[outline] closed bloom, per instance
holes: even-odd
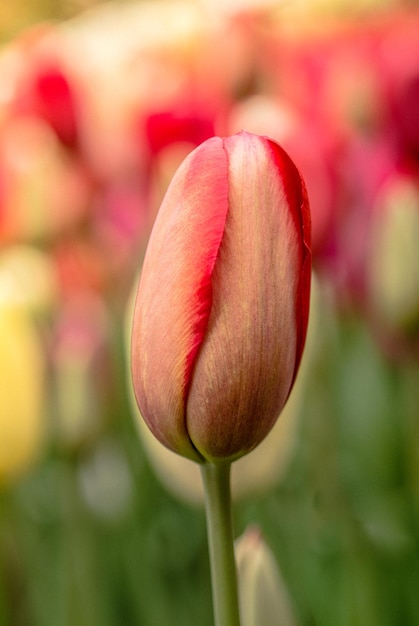
[[[308,317],[311,265],[309,242],[310,218],[305,186],[295,165],[279,145],[267,138],[243,132],[227,138],[214,137],[203,143],[186,158],[177,171],[162,203],[148,245],[135,304],[131,351],[134,390],[141,414],[156,437],[173,451],[199,462],[233,460],[248,452],[261,442],[275,422],[289,395],[298,370],[305,339]]]

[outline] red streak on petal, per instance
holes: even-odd
[[[296,354],[296,365],[294,373],[294,380],[297,373],[305,342],[309,314],[311,267],[311,223],[309,203],[305,184],[298,169],[286,152],[275,142],[267,140],[272,150],[273,157],[283,182],[286,198],[296,229],[299,233],[299,240],[301,241],[299,279],[297,283],[296,306],[297,339]]]
[[[224,232],[228,209],[228,170],[227,155],[223,147],[223,153],[216,155],[215,150],[212,155],[209,149],[206,156],[207,161],[197,164],[203,167],[214,168],[212,174],[212,188],[208,190],[208,196],[202,206],[202,210],[207,212],[208,219],[201,223],[201,231],[196,234],[197,245],[206,250],[206,256],[201,258],[201,268],[197,267],[197,273],[199,277],[199,281],[196,286],[195,296],[196,300],[194,308],[195,320],[193,332],[193,340],[186,358],[185,379],[185,406],[192,378],[193,368],[207,329],[213,299],[212,276],[216,260],[218,255]],[[192,186],[194,179],[194,171],[191,167],[189,174]],[[215,138],[211,141],[220,142],[219,138]]]

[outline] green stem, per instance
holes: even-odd
[[[201,466],[202,477],[204,488],[211,573],[215,626],[240,626],[237,578],[234,550],[230,486],[230,463],[219,465],[206,463]]]
[[[6,626],[10,620],[10,608],[7,593],[7,571],[8,551],[7,547],[9,531],[9,507],[8,494],[4,493],[0,487],[0,626]]]

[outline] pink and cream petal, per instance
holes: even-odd
[[[206,330],[213,298],[211,276],[223,235],[228,208],[227,162],[221,139],[213,138],[190,154],[178,170],[163,201],[151,235],[143,268],[135,307],[132,348],[133,380],[137,400],[144,418],[155,435],[168,447],[197,460],[199,456],[189,440],[185,420],[185,400],[195,359]]]
[[[268,140],[245,133],[224,140],[229,162],[229,207],[223,240],[213,274],[214,299],[207,332],[196,363],[188,400],[187,415],[188,432],[196,448],[213,460],[231,455],[238,456],[248,451],[263,439],[274,423],[287,398],[293,382],[303,329],[296,324],[296,312],[303,257],[301,246],[301,227],[296,228],[300,210],[291,206],[286,185],[289,179],[283,176],[283,167],[279,170]],[[298,182],[297,193],[301,191],[302,184],[295,167],[290,160],[285,164]]]

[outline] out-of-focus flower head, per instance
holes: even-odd
[[[394,156],[388,144],[381,136],[370,138],[354,135],[345,145],[341,160],[341,203],[337,223],[337,260],[332,272],[338,294],[360,310],[364,309],[366,293],[366,267],[369,243],[371,217],[374,204],[382,186],[394,171],[395,165]]]
[[[215,130],[213,116],[203,114],[202,107],[199,103],[190,105],[187,102],[186,105],[178,104],[174,103],[171,109],[164,111],[159,111],[151,112],[145,122],[145,133],[151,154],[158,154],[162,150],[172,144],[183,143],[187,143],[194,147],[198,145],[215,134]]]
[[[1,203],[0,242],[45,240],[73,227],[85,214],[90,193],[88,180],[82,166],[76,161],[69,159],[51,128],[42,120],[33,116],[14,117],[5,126],[0,137],[0,168],[2,172],[3,188],[0,199]]]
[[[417,112],[419,104],[419,40],[417,36],[419,25],[419,16],[416,10],[404,14],[396,14],[389,18],[383,31],[380,43],[379,67],[385,87],[385,104],[387,115],[385,131],[389,141],[393,144],[398,160],[405,165],[414,167],[417,175],[419,168],[419,124]]]
[[[39,455],[46,430],[45,407],[45,359],[39,335],[31,319],[23,307],[9,301],[9,293],[3,294],[1,281],[0,284],[0,400],[0,486],[6,485],[17,478],[32,466]]]
[[[103,301],[97,295],[86,292],[75,294],[62,303],[51,338],[50,358],[53,370],[52,381],[52,393],[54,401],[54,435],[59,443],[69,449],[76,448],[97,436],[104,425],[106,409],[102,401],[106,397],[105,388],[109,381],[109,359],[107,353],[108,325],[108,313]]]
[[[58,291],[56,268],[49,255],[44,251],[28,245],[16,245],[4,248],[0,253],[0,287],[2,298],[22,307],[35,317],[44,315],[48,316],[53,312],[57,303]]]
[[[138,150],[140,158],[146,146],[141,145],[146,133],[147,119],[155,114],[170,113],[188,93],[197,102],[212,102],[218,91],[214,71],[207,71],[202,67],[209,44],[210,27],[203,18],[202,12],[196,2],[145,2],[120,5],[107,5],[96,8],[71,21],[65,29],[64,36],[74,52],[74,63],[81,68],[79,72],[89,100],[89,120],[96,136],[90,138],[90,148],[97,168],[116,167],[115,157],[130,154],[125,151]],[[113,153],[105,148],[113,146]],[[141,128],[144,136],[137,134]],[[206,58],[212,61],[212,54]]]
[[[402,174],[396,174],[383,185],[374,208],[369,236],[369,253],[366,270],[368,283],[368,305],[375,333],[387,350],[395,356],[406,354],[418,354],[419,347],[419,181]]]
[[[395,118],[395,124],[400,147],[406,157],[412,159],[416,164],[416,166],[419,170],[419,122],[417,112],[419,109],[419,62],[418,67],[408,76],[404,80],[399,88],[395,98],[393,113]]]
[[[283,626],[295,626],[297,623],[294,609],[281,572],[273,554],[266,543],[260,530],[256,527],[248,527],[240,538],[236,541],[235,548],[239,593],[241,622],[243,626],[275,626],[279,624]]]
[[[43,120],[52,128],[60,142],[65,146],[72,149],[78,148],[80,140],[80,115],[78,99],[81,95],[74,84],[76,77],[72,75],[71,69],[66,67],[64,60],[59,58],[60,49],[58,42],[54,50],[42,51],[42,44],[39,51],[33,41],[25,42],[21,51],[23,64],[22,72],[17,83],[15,96],[12,105],[12,114],[19,116],[36,116]]]

